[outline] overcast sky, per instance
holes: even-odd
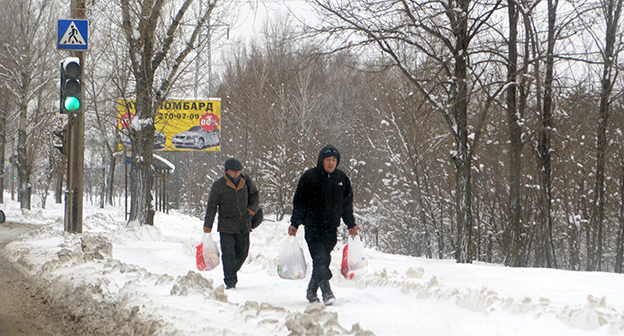
[[[236,40],[237,37],[248,39],[261,32],[266,18],[270,16],[275,16],[280,14],[284,15],[288,13],[292,13],[299,19],[310,17],[310,6],[303,0],[240,0],[239,5],[237,5],[234,13],[235,17],[230,28],[230,40]]]

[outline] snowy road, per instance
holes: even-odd
[[[2,255],[4,246],[13,239],[35,227],[32,226],[7,222],[0,225],[0,335],[25,336],[66,335],[63,320],[46,304],[45,297],[37,290],[37,286],[32,283],[29,278],[25,275]]]

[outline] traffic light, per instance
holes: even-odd
[[[77,113],[81,111],[82,106],[82,66],[79,58],[70,57],[61,61],[61,73],[60,96],[60,109],[62,114]]]
[[[66,155],[67,155],[67,141],[66,136],[67,132],[67,126],[66,126],[61,130],[55,130],[54,129],[53,134],[58,137],[57,141],[53,141],[53,147],[59,149],[60,153]]]

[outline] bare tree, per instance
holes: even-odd
[[[622,160],[620,168],[621,172],[620,183],[620,206],[619,221],[617,237],[616,248],[615,264],[614,271],[617,273],[623,273],[624,237],[624,160]]]
[[[1,56],[3,60],[0,64],[0,76],[4,81],[17,107],[14,118],[17,131],[17,169],[19,180],[18,198],[22,209],[30,209],[32,189],[31,177],[34,163],[34,142],[29,139],[34,131],[44,125],[46,119],[42,119],[52,108],[49,86],[58,68],[53,65],[58,64],[55,57],[53,32],[48,28],[53,24],[54,13],[53,2],[46,0],[39,1],[33,0],[22,2],[2,2],[3,8],[4,21],[13,23],[13,28],[4,30],[2,51]]]
[[[351,2],[347,5],[334,4],[332,0],[316,0],[315,3],[337,21],[321,27],[321,32],[340,35],[347,40],[339,47],[374,45],[385,54],[390,62],[399,68],[431,104],[434,109],[443,115],[454,141],[454,148],[451,157],[456,170],[455,201],[457,224],[456,260],[463,263],[472,262],[472,226],[471,163],[474,147],[473,138],[482,123],[486,110],[470,99],[477,90],[472,86],[479,82],[475,77],[479,71],[472,67],[471,60],[474,51],[470,43],[478,37],[500,5],[500,1],[477,4],[469,0],[443,2],[435,1],[400,1],[390,0]],[[413,65],[425,65],[424,60],[438,70],[433,78],[421,78],[422,68]],[[473,126],[469,117],[474,109],[478,112]]]
[[[505,263],[511,266],[519,266],[520,234],[521,234],[520,217],[521,206],[520,201],[521,148],[522,148],[520,119],[521,115],[517,108],[517,89],[516,85],[518,73],[518,52],[517,48],[518,22],[519,17],[516,0],[509,0],[508,5],[509,35],[509,53],[507,66],[508,70],[507,78],[510,84],[507,90],[507,113],[509,121],[510,152],[509,169],[510,167],[509,198],[509,216],[508,237],[506,242],[508,247],[507,256]]]
[[[3,86],[0,89],[0,95],[5,98],[0,103],[0,158],[4,158],[0,162],[0,172],[2,176],[0,179],[0,190],[5,190],[5,185],[6,169],[4,157],[5,157],[7,136],[7,120],[13,105],[11,100],[5,97],[9,97],[7,88]],[[4,195],[3,191],[0,195],[0,203],[4,203]]]
[[[551,183],[551,133],[554,126],[552,118],[554,100],[553,95],[554,70],[556,34],[556,17],[558,0],[548,0],[547,5],[548,14],[547,18],[548,26],[547,49],[544,56],[545,60],[545,72],[543,86],[543,96],[540,92],[541,100],[541,109],[540,118],[541,126],[539,129],[539,138],[536,150],[538,161],[540,188],[540,204],[539,209],[541,225],[541,230],[539,234],[539,243],[537,246],[539,257],[537,262],[544,266],[549,267],[557,267],[552,234],[553,221],[551,211],[552,194]],[[536,73],[540,68],[536,67]],[[537,75],[538,78],[542,76]]]
[[[184,61],[192,51],[199,35],[206,26],[218,1],[214,0],[205,3],[200,1],[186,0],[179,4],[162,0],[121,0],[122,28],[126,39],[132,74],[135,80],[136,114],[129,133],[132,144],[132,163],[130,175],[132,201],[129,221],[146,222],[148,211],[152,205],[153,167],[153,142],[155,130],[154,121],[157,109],[165,99],[172,86],[184,68]],[[166,13],[175,13],[172,17]]]
[[[98,169],[98,177],[92,181],[86,181],[85,189],[89,190],[95,187],[100,191],[100,206],[107,204],[113,205],[113,196],[114,178],[119,155],[114,155],[119,152],[118,145],[118,102],[120,98],[128,98],[131,73],[130,64],[127,56],[128,51],[123,39],[117,38],[121,33],[120,29],[115,23],[118,15],[117,4],[113,2],[94,2],[92,14],[89,19],[91,32],[90,39],[90,52],[85,54],[85,81],[88,85],[85,112],[86,134],[85,139],[87,147],[93,148],[91,157],[92,161],[87,162],[88,169]]]
[[[606,196],[605,191],[605,159],[608,141],[607,133],[613,87],[618,71],[615,62],[621,49],[618,37],[621,33],[619,21],[622,9],[622,0],[605,0],[600,3],[606,26],[606,31],[604,47],[601,51],[603,62],[603,69],[601,81],[601,88],[596,148],[596,178],[594,208],[590,226],[592,232],[591,239],[588,243],[591,249],[588,258],[587,270],[594,271],[602,271],[603,246],[604,240],[604,224]]]

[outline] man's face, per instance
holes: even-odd
[[[226,172],[231,178],[236,179],[240,176],[241,172],[241,170],[226,170]]]
[[[337,158],[333,156],[330,156],[323,159],[323,167],[326,172],[330,174],[334,171],[337,165]]]

